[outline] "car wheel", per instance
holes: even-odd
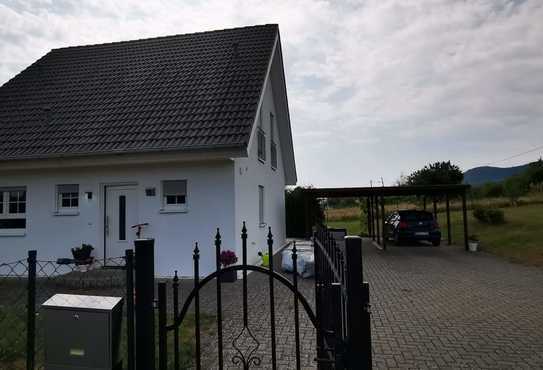
[[[439,240],[432,240],[432,245],[435,246],[439,246],[441,241]]]

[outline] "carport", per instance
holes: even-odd
[[[413,196],[422,197],[423,201],[423,206],[426,211],[427,199],[431,200],[433,204],[433,213],[437,219],[437,199],[444,198],[446,207],[446,221],[448,244],[452,244],[451,235],[450,208],[450,200],[454,198],[461,198],[462,209],[463,232],[465,249],[468,250],[468,229],[467,214],[466,193],[470,186],[462,184],[455,184],[453,185],[404,186],[360,187],[334,188],[309,188],[304,190],[306,222],[305,227],[307,236],[311,233],[311,228],[315,210],[310,208],[313,203],[310,198],[318,199],[321,198],[341,198],[350,197],[364,199],[366,200],[368,228],[369,235],[382,249],[386,250],[387,245],[387,241],[383,233],[385,225],[385,197],[400,196]]]

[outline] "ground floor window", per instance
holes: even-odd
[[[259,202],[259,223],[261,227],[265,226],[264,213],[265,200],[264,193],[264,186],[260,185],[258,186]]]
[[[79,184],[64,184],[62,185],[57,185],[57,205],[58,211],[71,211],[78,210],[79,206]]]
[[[164,210],[185,210],[187,202],[187,180],[166,180],[162,182],[163,206],[162,204]]]
[[[27,206],[26,187],[17,187],[1,188],[0,186],[0,235],[5,234],[9,234],[13,231],[17,232],[26,229],[26,212]]]

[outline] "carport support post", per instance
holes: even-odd
[[[371,228],[370,237],[373,239],[371,240],[375,240],[374,218],[373,203],[373,197],[371,196],[367,198],[369,199],[369,204],[370,224],[370,230]]]
[[[370,224],[371,220],[370,213],[370,204],[369,197],[367,197],[366,200],[366,204],[367,222],[367,234],[369,238],[371,235],[371,228]]]
[[[376,217],[375,215],[376,223],[376,231],[377,243],[380,244],[381,244],[380,231],[380,227],[379,223],[380,219],[379,210],[379,206],[378,197],[375,197],[374,201],[375,203],[375,207]]]
[[[155,343],[154,300],[154,239],[137,239],[135,242],[135,260],[136,316],[136,369],[155,370]]]
[[[450,204],[449,195],[447,192],[446,197],[446,213],[447,225],[447,229],[448,245],[451,245],[452,243],[451,233],[450,214]]]
[[[467,213],[466,198],[466,194],[464,191],[462,194],[462,208],[463,218],[464,238],[465,249],[467,252],[468,248],[468,226]]]
[[[384,196],[381,196],[381,207],[382,225],[382,245],[384,250],[386,250],[386,236],[385,223],[385,219]]]

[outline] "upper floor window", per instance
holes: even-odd
[[[259,127],[257,132],[258,148],[258,159],[264,162],[265,162],[266,158],[266,148],[265,150],[266,145],[266,141],[265,134],[262,128],[260,127]]]
[[[270,147],[271,165],[272,169],[276,170],[277,166],[277,147],[275,141],[275,119],[274,115],[270,111]]]
[[[187,197],[187,180],[166,180],[162,182],[163,204],[163,210],[182,210],[186,209]]]
[[[59,211],[66,210],[77,210],[79,207],[79,184],[63,184],[61,185],[57,185],[57,206]]]

